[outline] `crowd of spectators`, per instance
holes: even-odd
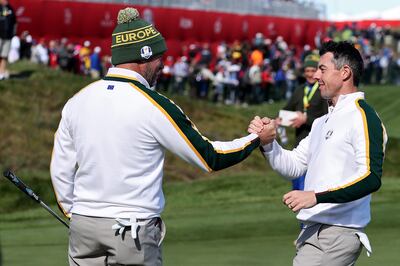
[[[320,33],[315,36],[314,50],[308,45],[301,47],[296,47],[288,43],[280,36],[273,40],[264,37],[262,33],[257,33],[253,40],[229,44],[221,43],[212,51],[208,44],[199,45],[193,44],[183,48],[182,57],[175,59],[169,56],[165,62],[165,66],[159,85],[160,90],[178,94],[185,94],[191,97],[206,99],[227,104],[256,104],[264,102],[273,102],[289,99],[296,87],[304,82],[304,78],[301,74],[305,57],[312,53],[318,53],[318,49],[323,41],[330,39],[337,41],[348,41],[354,43],[363,55],[365,64],[365,71],[362,82],[364,84],[391,84],[400,85],[400,32],[392,29],[388,26],[382,28],[373,23],[366,30],[360,30],[355,23],[338,30],[333,24],[328,28],[326,33]]]
[[[163,91],[169,90],[171,94],[184,94],[194,98],[206,99],[227,104],[258,104],[264,102],[271,102],[283,100],[289,97],[295,88],[297,77],[296,72],[300,67],[300,62],[297,58],[297,52],[295,47],[288,46],[282,37],[278,37],[274,42],[266,38],[259,32],[251,42],[236,42],[232,44],[220,43],[213,52],[207,44],[200,45],[192,44],[183,48],[183,55],[175,60],[171,57],[167,57],[162,75],[159,82],[159,89]],[[305,53],[301,52],[303,57],[312,50],[308,49]]]
[[[363,84],[393,84],[400,85],[400,29],[392,29],[389,25],[382,27],[378,27],[375,23],[371,23],[367,29],[359,29],[356,22],[350,25],[345,25],[343,29],[339,30],[333,25],[330,26],[327,31],[327,36],[335,41],[340,40],[348,41],[354,43],[363,55],[365,64],[365,72],[363,78]]]
[[[338,30],[333,24],[328,28],[326,33],[315,35],[314,51],[309,44],[299,48],[288,43],[280,35],[274,40],[267,38],[261,33],[257,33],[252,40],[244,41],[236,41],[230,44],[222,42],[214,48],[207,43],[194,43],[187,46],[183,46],[181,56],[175,58],[171,56],[165,57],[165,65],[156,89],[171,94],[186,95],[192,98],[206,99],[217,103],[246,105],[266,102],[270,103],[289,99],[297,85],[304,83],[304,78],[301,73],[305,56],[314,53],[318,53],[318,48],[325,39],[344,40],[354,43],[361,52],[365,60],[365,72],[362,84],[393,84],[400,85],[400,33],[388,27],[381,28],[373,24],[367,29],[359,30],[355,23]],[[111,65],[109,56],[101,56],[101,47],[92,47],[90,41],[86,41],[82,44],[72,44],[66,39],[46,41],[42,39],[35,42],[28,32],[24,32],[19,36],[15,36],[12,40],[11,49],[9,56],[9,63],[25,58],[40,64],[78,74],[90,76],[94,79],[100,78]]]
[[[42,38],[36,41],[32,37],[27,31],[23,31],[20,36],[14,36],[11,41],[11,46],[8,58],[9,63],[13,63],[19,60],[25,59],[39,64],[46,65],[54,69],[58,69],[78,74],[90,76],[94,79],[100,78],[108,67],[110,67],[110,60],[108,56],[101,56],[101,48],[98,46],[92,47],[90,41],[86,40],[82,44],[69,42],[68,39],[64,38],[60,40],[53,40],[47,41]]]

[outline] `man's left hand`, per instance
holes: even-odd
[[[316,205],[317,204],[317,200],[314,191],[305,191],[293,190],[283,196],[283,203],[287,206],[294,212],[296,212],[304,208],[310,208]]]

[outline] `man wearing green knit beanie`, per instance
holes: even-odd
[[[157,133],[150,119],[159,126],[158,120],[154,118],[154,112],[159,112],[155,98],[160,96],[153,89],[163,67],[162,55],[167,51],[165,40],[155,27],[139,17],[139,12],[134,8],[126,8],[118,12],[117,25],[112,34],[112,66],[104,78],[91,84],[83,89],[68,102],[63,109],[61,122],[56,134],[51,169],[53,184],[59,204],[67,217],[71,219],[69,242],[69,265],[91,266],[108,265],[139,265],[162,266],[161,246],[165,233],[165,226],[160,217],[164,204],[161,186],[164,149],[157,141]],[[172,138],[167,141],[173,143]]]
[[[118,23],[112,35],[112,61],[114,65],[103,79],[92,83],[73,96],[64,106],[60,123],[55,136],[50,169],[52,181],[58,202],[65,215],[70,218],[69,255],[69,266],[131,265],[162,266],[161,246],[166,230],[161,216],[165,203],[162,187],[165,151],[169,150],[191,164],[207,172],[227,168],[244,160],[261,144],[271,143],[276,135],[273,123],[264,126],[268,129],[262,141],[257,134],[250,134],[232,141],[212,141],[202,135],[181,108],[153,89],[163,67],[162,56],[166,50],[165,42],[162,36],[152,25],[140,19],[138,11],[133,8],[125,8],[118,13]]]

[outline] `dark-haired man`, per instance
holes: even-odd
[[[283,149],[277,142],[263,146],[264,154],[273,168],[288,178],[296,177],[306,172],[304,191],[293,190],[283,196],[283,202],[294,212],[298,212],[297,219],[305,225],[297,240],[297,253],[293,262],[294,266],[354,265],[364,245],[368,254],[372,251],[364,229],[370,221],[370,207],[371,193],[380,189],[385,146],[387,139],[385,129],[374,109],[365,102],[363,92],[358,92],[357,88],[363,71],[363,61],[359,52],[354,46],[346,42],[335,43],[331,41],[324,44],[321,49],[318,69],[314,76],[318,80],[321,96],[329,100],[331,105],[328,114],[316,119],[308,136],[292,151]],[[250,123],[249,132],[258,133],[262,141],[264,133],[261,119],[255,119]]]

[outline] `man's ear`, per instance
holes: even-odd
[[[344,65],[341,70],[341,74],[343,82],[344,81],[348,81],[351,77],[352,79],[352,72],[351,68],[347,65]]]

